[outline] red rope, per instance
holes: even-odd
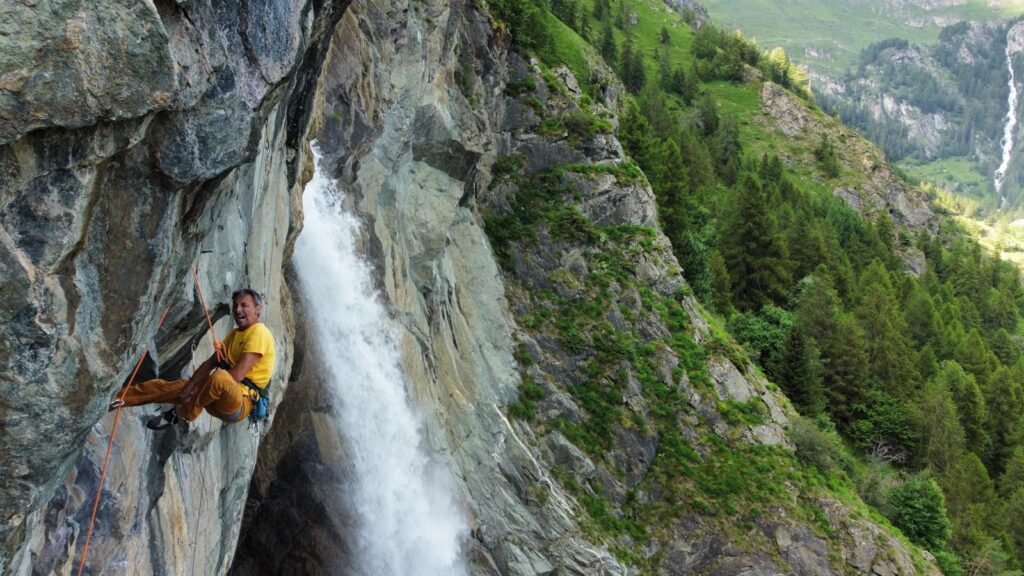
[[[204,312],[214,344],[215,353],[218,363],[219,363],[223,360],[221,350],[217,340],[213,323],[207,308],[195,266],[192,266],[192,271],[195,282],[196,289],[200,298],[200,302]]]
[[[119,404],[116,409],[109,442],[104,460],[90,520],[77,574],[81,576],[84,566],[98,508],[101,500],[101,496],[113,443],[118,425],[119,417],[125,396],[133,383],[149,351],[147,347],[138,361],[126,386],[118,400]],[[167,307],[160,318],[157,329],[162,325],[171,307]]]

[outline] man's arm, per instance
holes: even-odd
[[[240,356],[237,363],[228,370],[229,373],[236,382],[241,382],[256,363],[262,356],[261,354],[253,352],[243,352]]]

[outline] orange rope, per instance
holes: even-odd
[[[81,576],[83,570],[96,516],[100,502],[108,464],[116,432],[122,405],[118,405],[116,409],[109,442],[104,460],[90,520],[77,574]],[[147,347],[138,361],[128,382],[118,400],[123,403],[125,397],[144,361],[149,352]],[[157,329],[162,325],[171,307],[167,307],[160,318]]]
[[[196,269],[194,265],[192,267],[192,271],[195,282],[196,289],[200,298],[200,302],[204,312],[213,340],[216,358],[217,358],[218,364],[223,360],[220,347],[219,348],[213,323],[207,308]]]

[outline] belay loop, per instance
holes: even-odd
[[[251,389],[256,391],[258,398],[253,401],[253,407],[250,413],[250,420],[254,423],[258,423],[266,421],[269,416],[269,407],[270,401],[269,390],[270,384],[269,380],[265,387],[261,388],[247,378],[243,378],[242,383]]]
[[[257,398],[253,401],[253,407],[249,414],[250,421],[257,424],[265,421],[269,418],[270,402],[269,390],[271,383],[269,380],[265,387],[260,387],[247,378],[243,378],[241,383],[248,388],[256,392]],[[231,365],[225,357],[217,364],[221,368],[227,370],[231,368]]]

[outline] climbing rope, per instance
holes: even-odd
[[[80,565],[77,575],[81,576],[83,571],[96,516],[100,502],[109,460],[123,402],[128,390],[134,382],[143,362],[149,353],[148,345],[136,364],[128,383],[118,400],[119,404],[116,408],[115,415],[103,464],[87,532],[80,561]],[[162,325],[171,307],[167,307],[162,314],[157,325],[157,330]]]
[[[194,468],[200,470],[199,504],[195,509],[192,534],[191,565],[190,575],[195,576],[195,567],[198,542],[201,532],[201,521],[205,508],[205,498],[208,470],[208,460],[200,455],[198,451],[193,451],[191,454],[195,464]]]
[[[200,301],[213,340],[215,353],[219,365],[223,360],[222,353],[216,337],[216,333],[201,288],[196,268],[193,264],[191,268],[195,282],[195,286],[200,299]]]

